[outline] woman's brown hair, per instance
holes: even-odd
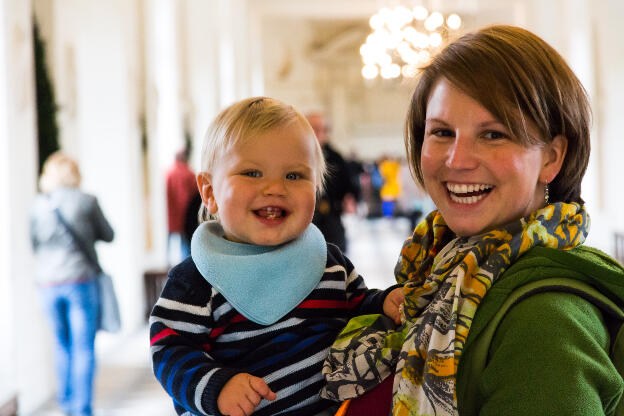
[[[443,49],[422,71],[408,110],[405,127],[405,144],[412,173],[422,186],[423,181],[420,161],[428,100],[434,86],[439,79],[444,78],[478,102],[509,129],[514,139],[527,146],[548,143],[558,134],[567,137],[567,152],[560,172],[549,185],[550,202],[583,202],[581,195],[581,182],[589,160],[591,112],[586,91],[579,80],[559,53],[538,36],[522,28],[497,24],[463,36]],[[537,137],[529,133],[529,125],[539,133]]]

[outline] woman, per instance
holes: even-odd
[[[560,55],[539,37],[519,27],[493,26],[465,36],[450,44],[422,71],[408,111],[405,139],[411,169],[438,207],[415,230],[403,247],[395,272],[398,283],[405,283],[404,326],[396,330],[378,322],[351,322],[337,341],[324,369],[329,384],[322,395],[339,400],[359,396],[393,371],[391,408],[393,415],[613,415],[624,390],[624,382],[609,358],[610,334],[601,311],[583,298],[570,293],[552,292],[537,294],[518,302],[504,315],[491,339],[484,368],[480,369],[476,352],[488,326],[513,289],[551,277],[564,277],[596,287],[621,304],[624,297],[624,269],[603,254],[582,245],[589,230],[589,218],[581,197],[581,182],[588,162],[590,111],[584,88]],[[368,346],[362,356],[355,349],[363,341]],[[364,363],[374,362],[376,367],[368,369]],[[367,395],[382,395],[377,388]]]
[[[96,278],[97,270],[92,259],[97,260],[94,244],[97,240],[112,241],[114,234],[112,229],[102,212],[95,197],[81,192],[78,188],[81,178],[77,162],[57,151],[46,160],[40,180],[41,194],[36,197],[31,213],[30,226],[31,240],[36,259],[36,280],[39,285],[46,313],[50,318],[55,338],[55,355],[57,379],[57,401],[63,411],[74,416],[92,416],[92,395],[95,365],[94,343],[98,320],[99,302]],[[81,243],[77,243],[64,222],[75,232]],[[90,257],[84,254],[79,244],[83,244]]]

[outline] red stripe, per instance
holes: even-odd
[[[224,332],[225,328],[225,326],[223,327],[215,328],[210,332],[209,337],[211,338],[215,338],[222,334]]]
[[[310,309],[328,309],[345,308],[348,304],[343,300],[308,300],[300,303],[297,308]]]
[[[179,335],[177,332],[169,328],[167,328],[157,334],[151,339],[150,344],[151,345],[152,345],[161,339],[167,336],[172,335]]]
[[[242,322],[247,320],[247,318],[240,314],[235,315],[230,321],[230,323],[235,323]]]
[[[240,314],[236,314],[232,319],[227,322],[227,324],[221,327],[214,328],[210,333],[209,337],[211,338],[215,338],[221,335],[225,330],[227,326],[231,324],[236,323],[247,321],[247,318]]]
[[[352,309],[361,303],[361,302],[364,298],[365,294],[363,292],[360,296],[352,298],[349,300],[348,305],[349,309]]]

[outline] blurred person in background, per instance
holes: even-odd
[[[359,191],[354,188],[349,168],[345,159],[329,144],[328,129],[324,116],[319,113],[311,113],[306,116],[321,146],[328,169],[328,173],[325,184],[325,190],[317,198],[313,222],[321,231],[327,241],[336,245],[345,253],[347,248],[345,229],[341,219],[345,197],[357,195]]]
[[[383,179],[383,186],[381,187],[380,194],[382,201],[382,212],[385,217],[393,217],[395,214],[396,202],[402,194],[402,189],[399,175],[400,169],[400,164],[396,159],[389,157],[383,157],[379,163],[379,171]]]
[[[65,414],[75,416],[92,416],[92,399],[95,365],[94,342],[98,324],[99,294],[96,280],[98,272],[94,266],[97,256],[94,245],[99,240],[109,242],[113,240],[114,232],[101,210],[96,197],[85,193],[78,189],[81,179],[79,168],[75,161],[60,151],[50,156],[44,164],[40,182],[41,193],[35,199],[30,216],[30,237],[36,261],[36,281],[40,288],[40,292],[46,314],[50,319],[55,340],[55,358],[57,382],[57,402]],[[69,229],[61,222],[60,215],[82,242],[77,244]],[[77,245],[81,244],[90,253],[88,258]]]
[[[179,262],[190,255],[190,240],[186,238],[184,230],[187,210],[190,202],[197,192],[195,174],[188,165],[188,159],[189,153],[187,149],[181,149],[176,153],[174,163],[168,171],[166,178],[166,191],[168,223],[168,243],[167,247],[169,264],[175,264]]]
[[[411,174],[408,161],[404,158],[401,162],[399,177],[402,189],[402,192],[397,201],[397,207],[401,215],[409,219],[410,223],[408,232],[412,233],[423,215],[434,210],[435,206],[433,202],[422,187],[417,184]]]

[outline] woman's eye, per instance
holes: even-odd
[[[494,139],[492,140],[498,139],[502,139],[507,138],[507,135],[501,132],[497,131],[489,131],[484,134],[484,136],[485,138],[490,139]]]
[[[296,180],[301,178],[301,175],[297,173],[292,172],[287,174],[286,175],[286,179],[291,180]]]
[[[255,170],[253,171],[247,171],[242,173],[242,175],[255,178],[261,177],[261,173],[259,171],[255,171]]]
[[[431,135],[432,134],[439,137],[453,137],[453,133],[451,130],[447,129],[435,129],[431,131]]]

